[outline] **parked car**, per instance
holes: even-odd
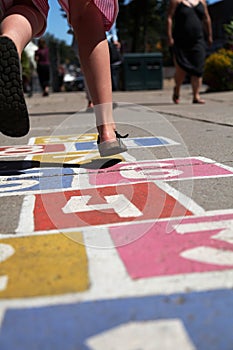
[[[72,68],[72,66],[64,76],[64,85],[65,91],[69,92],[72,91],[83,91],[84,89],[84,77],[80,69],[81,68]]]

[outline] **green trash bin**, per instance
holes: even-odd
[[[124,90],[128,91],[131,90],[141,90],[158,89],[162,89],[163,85],[163,65],[162,58],[163,58],[161,53],[133,53],[129,54],[126,54],[122,57],[124,58],[123,63]]]

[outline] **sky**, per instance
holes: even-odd
[[[210,5],[220,1],[223,1],[221,0],[207,0],[208,5]]]
[[[66,44],[71,44],[72,39],[72,35],[68,34],[67,33],[67,32],[69,28],[66,19],[62,17],[60,9],[60,6],[56,0],[49,0],[50,9],[48,17],[47,27],[46,34],[47,32],[55,36],[57,39],[66,41],[68,43]]]

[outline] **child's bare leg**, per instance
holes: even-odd
[[[24,48],[31,39],[43,28],[44,24],[44,19],[42,15],[32,6],[28,6],[24,5],[17,5],[10,8],[6,14],[6,16],[3,20],[1,24],[1,36],[6,36],[12,40],[15,44],[20,57]]]
[[[100,142],[112,140],[116,140],[115,131],[115,124],[113,119],[112,104],[112,93],[111,78],[109,54],[108,44],[106,38],[102,15],[92,1],[84,0],[70,0],[70,22],[74,29],[78,43],[79,51],[79,55],[81,63],[94,106],[96,117],[96,122],[100,137]]]
[[[24,0],[25,4],[12,6],[5,15],[0,27],[0,68],[1,66],[0,75],[0,130],[5,136],[18,137],[25,136],[29,130],[29,118],[27,108],[24,97],[20,71],[20,58],[22,51],[27,43],[30,41],[33,35],[38,33],[42,30],[45,23],[43,17],[29,0]]]

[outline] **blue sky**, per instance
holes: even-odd
[[[207,0],[208,5],[210,5],[220,1],[223,1],[221,0]]]
[[[48,32],[53,35],[57,38],[61,40],[65,40],[68,44],[71,44],[72,36],[68,34],[67,33],[67,32],[69,28],[67,24],[67,20],[61,16],[60,6],[56,0],[49,0],[50,9],[48,19],[47,28],[46,32]]]

